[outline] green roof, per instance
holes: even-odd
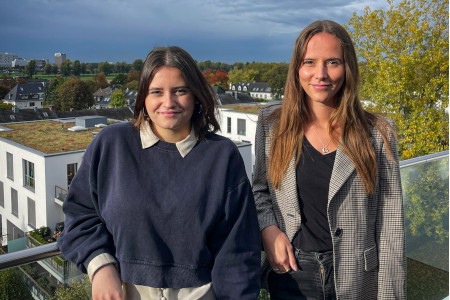
[[[0,137],[7,139],[47,154],[66,152],[86,149],[87,147],[94,137],[93,132],[99,132],[102,128],[89,128],[85,131],[75,132],[69,131],[68,128],[75,126],[75,122],[67,123],[63,123],[55,121],[37,121],[39,122],[34,122],[2,124],[1,126],[6,128],[13,129],[10,131],[4,131],[0,132]]]
[[[264,105],[255,105],[237,104],[234,104],[230,105],[224,105],[219,107],[221,108],[230,109],[237,112],[250,113],[258,115],[261,108],[266,106]]]

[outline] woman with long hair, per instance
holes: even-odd
[[[312,22],[300,34],[295,43],[282,104],[270,106],[261,110],[256,136],[256,160],[253,187],[265,256],[262,268],[262,285],[268,289],[272,299],[405,299],[405,264],[402,196],[395,129],[392,121],[363,110],[358,96],[359,74],[356,54],[350,37],[343,27],[332,21],[325,20]]]
[[[126,122],[107,126],[97,135],[87,149],[80,168],[73,180],[63,208],[66,217],[64,230],[57,242],[64,256],[74,262],[81,271],[87,272],[92,282],[93,299],[133,300],[142,299],[255,299],[259,292],[259,281],[261,244],[253,195],[239,151],[233,142],[214,133],[219,129],[215,114],[215,98],[212,90],[191,56],[180,47],[165,47],[152,50],[144,62],[141,72],[133,122]]]

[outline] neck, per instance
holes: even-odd
[[[315,104],[314,107],[310,108],[309,112],[310,114],[310,124],[314,124],[319,127],[323,129],[327,129],[329,125],[329,122],[331,115],[335,110],[335,108],[330,106],[319,104]]]

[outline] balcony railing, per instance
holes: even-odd
[[[449,167],[448,151],[400,162],[404,201],[407,268],[407,279],[408,299],[448,299],[449,291]],[[44,261],[56,269],[62,266],[53,259],[61,254],[55,242],[0,256],[0,271],[38,261],[42,265]],[[41,286],[45,280],[37,280],[23,275],[25,281],[32,282],[27,284],[34,294],[35,298],[45,300],[50,293]],[[89,289],[89,281],[85,279],[76,285],[85,289]],[[67,273],[72,272],[63,267],[59,269]],[[18,270],[26,271],[24,266]]]
[[[56,203],[62,206],[63,203],[67,196],[68,192],[67,190],[55,185],[55,197],[54,195],[55,201]]]

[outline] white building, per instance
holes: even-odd
[[[4,245],[8,241],[24,236],[24,233],[40,227],[48,227],[53,231],[57,223],[65,221],[62,211],[62,200],[66,194],[71,180],[79,167],[85,150],[47,154],[4,138],[0,138],[0,225]]]
[[[246,142],[251,144],[251,169],[252,171],[249,176],[250,181],[252,179],[253,167],[255,163],[255,137],[258,118],[258,108],[262,104],[255,105],[243,104],[241,105],[234,105],[231,107],[219,107],[219,119],[221,130],[219,134],[229,138],[234,141]],[[253,107],[252,112],[246,111],[243,107]]]
[[[14,60],[19,58],[20,57],[16,54],[8,53],[0,53],[0,67],[12,67],[12,63]]]
[[[26,66],[29,62],[27,59],[23,58],[17,58],[12,61],[11,66],[13,68],[22,67]]]

